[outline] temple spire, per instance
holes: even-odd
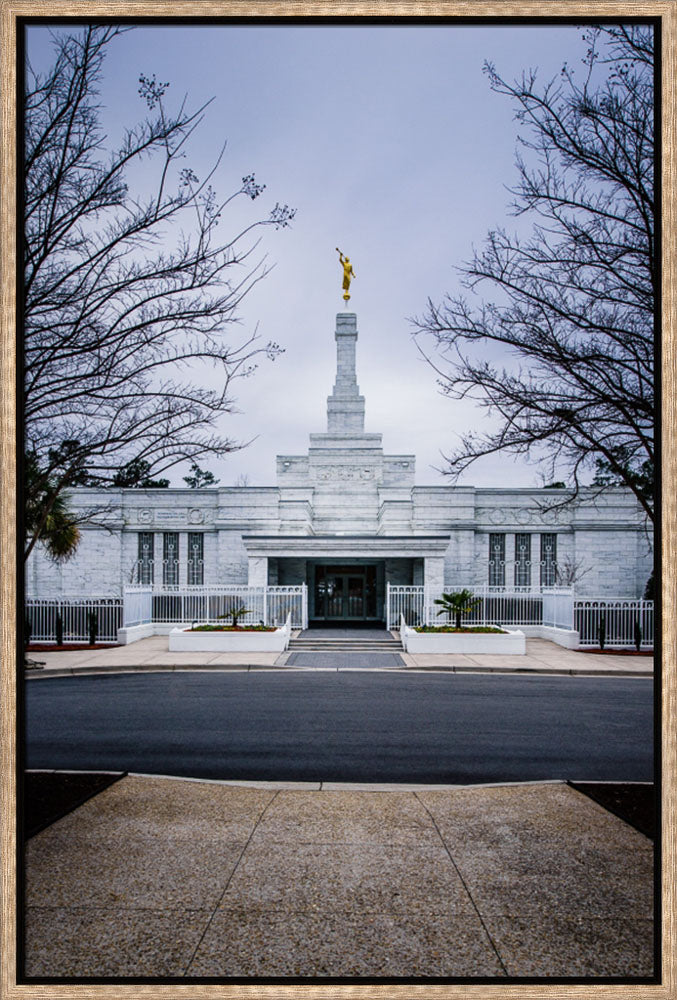
[[[356,377],[356,352],[357,330],[355,313],[338,313],[336,319],[335,337],[337,345],[337,365],[336,378],[332,395],[327,398],[327,429],[330,434],[347,434],[364,433],[365,399],[360,395]]]

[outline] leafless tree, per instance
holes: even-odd
[[[556,580],[557,586],[564,587],[571,587],[576,583],[580,582],[583,577],[591,572],[592,566],[588,565],[582,560],[576,560],[568,555],[562,560],[557,562],[556,569]]]
[[[493,90],[514,100],[519,131],[518,184],[512,189],[514,214],[534,223],[526,238],[500,229],[490,232],[482,250],[460,269],[461,283],[471,295],[448,295],[439,306],[429,301],[424,316],[414,321],[415,334],[432,334],[439,355],[434,361],[442,389],[453,398],[476,398],[489,412],[496,428],[485,434],[469,433],[448,459],[447,472],[456,476],[478,457],[504,451],[526,455],[543,462],[551,479],[571,476],[571,499],[594,473],[598,486],[621,483],[632,490],[649,518],[653,519],[654,409],[654,307],[660,272],[654,250],[654,81],[652,25],[622,24],[591,28],[582,35],[588,47],[581,74],[564,65],[560,77],[541,87],[532,72],[510,85],[489,65],[484,66]]]
[[[207,104],[189,111],[185,99],[170,111],[166,84],[141,74],[138,91],[145,108],[138,122],[127,130],[118,148],[108,149],[97,96],[107,47],[125,28],[98,25],[54,37],[56,61],[44,75],[27,68],[25,104],[24,265],[23,304],[26,450],[42,476],[36,487],[44,505],[27,542],[27,554],[38,539],[56,498],[71,486],[110,483],[118,470],[136,461],[154,476],[182,461],[229,452],[240,446],[217,430],[216,420],[231,409],[231,381],[252,373],[260,353],[274,359],[281,349],[273,342],[260,346],[256,335],[232,337],[243,297],[267,271],[253,231],[259,226],[287,227],[295,211],[277,204],[266,217],[226,230],[227,214],[235,199],[257,199],[264,189],[250,173],[232,195],[220,199],[211,183],[224,151],[207,175],[198,179],[188,160],[190,139],[201,124]],[[220,387],[208,388],[206,372]]]

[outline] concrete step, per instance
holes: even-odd
[[[383,639],[383,640],[351,638],[340,638],[334,639],[319,637],[321,638],[305,637],[292,637],[291,641],[299,644],[330,645],[335,645],[342,646],[355,644],[369,646],[377,646],[399,644],[398,639]]]
[[[356,651],[369,653],[388,652],[396,652],[401,650],[401,643],[394,641],[366,641],[362,642],[347,640],[342,641],[302,640],[291,640],[289,649],[297,651],[325,651],[352,652]]]

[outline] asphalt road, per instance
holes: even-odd
[[[439,674],[289,672],[213,673],[188,672],[40,679],[26,683],[26,765],[30,768],[119,770],[210,778],[275,780],[464,783],[550,779],[652,781],[653,687],[650,679]]]

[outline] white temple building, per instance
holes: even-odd
[[[558,510],[546,509],[567,491],[531,488],[414,485],[415,455],[384,453],[381,434],[365,432],[365,403],[356,379],[357,316],[345,311],[336,316],[337,367],[335,384],[327,402],[326,431],[311,434],[306,454],[277,456],[276,484],[268,487],[221,487],[202,489],[74,489],[70,501],[77,511],[108,507],[98,526],[83,524],[81,543],[73,559],[58,565],[37,550],[29,561],[26,574],[26,595],[43,598],[73,595],[119,595],[130,582],[151,583],[164,589],[232,585],[307,585],[309,622],[383,622],[386,585],[428,585],[433,591],[482,587],[538,590],[572,582],[578,596],[641,598],[653,564],[651,539],[642,510],[629,489],[612,488],[585,496]]]

